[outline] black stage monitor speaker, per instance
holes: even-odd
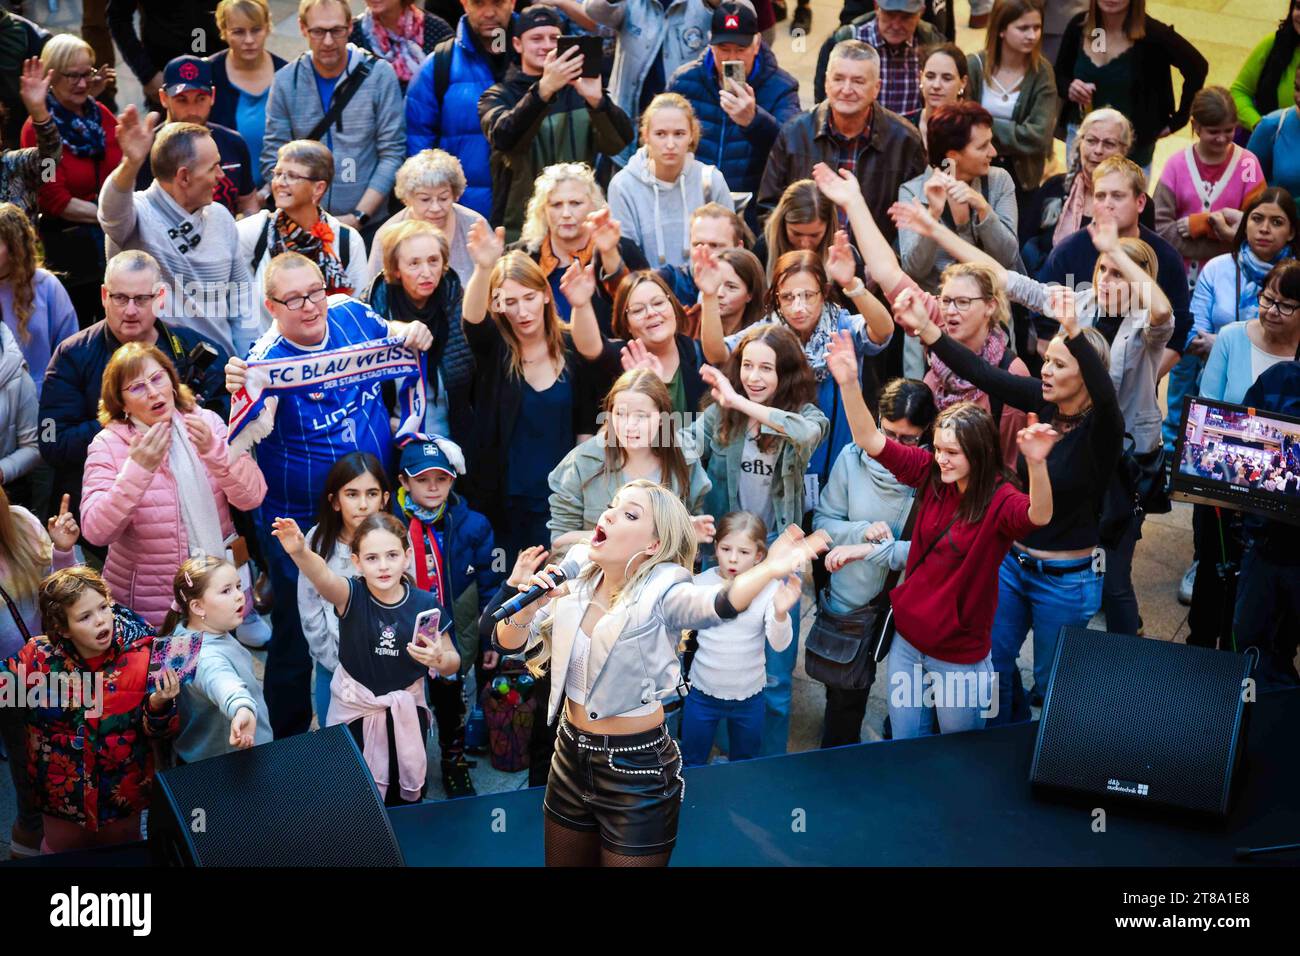
[[[171,769],[156,775],[148,826],[151,853],[156,864],[184,866],[403,866],[403,858],[378,791],[355,743],[345,726],[336,726]]]
[[[1060,633],[1050,687],[1042,711],[1030,779],[1035,786],[1156,804],[1221,816],[1228,813],[1233,781],[1241,762],[1246,732],[1245,687],[1253,664],[1248,656],[1157,640],[1067,626]]]

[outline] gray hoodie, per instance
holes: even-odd
[[[667,184],[656,178],[645,147],[640,147],[625,168],[614,175],[610,183],[608,195],[611,212],[622,228],[623,235],[641,247],[652,269],[664,265],[687,267],[690,261],[689,224],[691,212],[710,201],[734,210],[731,194],[721,171],[688,155],[681,174],[675,183]]]
[[[6,325],[0,322],[0,480],[7,484],[25,475],[40,461],[37,438],[38,424],[38,404],[35,385],[16,338]]]
[[[230,724],[240,708],[247,707],[256,714],[255,744],[271,742],[272,734],[261,685],[255,676],[251,652],[229,634],[216,635],[204,633],[194,680],[183,688],[180,704],[180,730],[175,742],[176,751],[185,762],[189,763],[235,751],[229,744]],[[196,633],[182,626],[177,632]]]

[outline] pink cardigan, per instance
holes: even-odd
[[[129,458],[130,439],[138,432],[132,424],[114,421],[107,426],[91,441],[85,466],[81,507],[82,534],[91,544],[110,547],[102,575],[113,590],[114,599],[132,609],[154,627],[160,626],[172,601],[172,583],[177,569],[190,555],[177,492],[193,493],[193,489],[178,489],[166,457],[153,474]],[[258,507],[268,489],[261,471],[247,452],[228,464],[227,428],[219,416],[207,409],[199,410],[216,438],[209,454],[199,455],[208,471],[210,490],[215,498],[223,534],[228,537],[233,533],[229,504],[246,511]]]
[[[1191,273],[1189,280],[1194,284],[1196,269],[1211,258],[1230,250],[1230,244],[1218,239],[1209,224],[1209,214],[1226,208],[1243,209],[1256,193],[1268,188],[1259,161],[1249,150],[1234,145],[1232,160],[1227,170],[1207,196],[1202,194],[1191,146],[1171,155],[1166,162],[1154,195],[1156,232],[1179,251]],[[1189,237],[1183,238],[1177,226],[1182,218],[1189,218]]]

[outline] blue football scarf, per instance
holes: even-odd
[[[388,337],[303,356],[249,362],[245,385],[232,396],[228,438],[232,449],[245,449],[268,435],[274,428],[275,396],[279,394],[320,393],[382,379],[398,379],[398,416],[403,421],[396,436],[397,442],[422,430],[425,411],[424,355],[406,347],[402,338]]]

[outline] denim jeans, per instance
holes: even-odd
[[[992,660],[999,677],[999,711],[989,719],[990,726],[1030,719],[1028,707],[1013,698],[1020,674],[1015,661],[1029,629],[1033,630],[1035,689],[1046,696],[1060,631],[1063,626],[1085,627],[1100,607],[1102,596],[1102,576],[1090,567],[1060,575],[1048,575],[1034,565],[1061,567],[1079,563],[1081,559],[1039,561],[1029,558],[1030,566],[1022,566],[1013,550],[1004,559],[999,569],[998,603],[992,631]]]
[[[1140,623],[1140,610],[1132,579],[1132,563],[1137,541],[1141,539],[1141,531],[1144,518],[1143,514],[1132,519],[1115,547],[1105,549],[1105,564],[1102,588],[1102,603],[1105,615],[1107,630],[1113,633],[1137,635]]]
[[[1255,673],[1260,692],[1300,686],[1294,663],[1296,648],[1297,623],[1300,619],[1300,565],[1284,565],[1268,559],[1248,545],[1243,555],[1237,593],[1233,631],[1237,651],[1243,652],[1250,647],[1258,648],[1260,660]]]
[[[322,729],[327,726],[327,717],[331,695],[330,689],[333,673],[318,662],[314,664],[315,681],[314,700],[318,727]]]
[[[681,713],[681,750],[686,767],[707,764],[719,723],[725,722],[729,741],[728,759],[732,762],[756,757],[762,744],[765,721],[764,694],[761,692],[743,700],[726,700],[713,697],[693,688],[686,698]]]
[[[981,729],[985,724],[985,715],[992,707],[997,692],[992,662],[989,656],[976,663],[962,664],[944,661],[924,654],[897,632],[892,641],[887,662],[889,674],[888,705],[893,740],[899,740],[926,736],[932,733],[932,709],[937,715],[941,734]]]
[[[1167,413],[1162,425],[1162,440],[1168,455],[1174,454],[1181,424],[1183,400],[1187,394],[1197,394],[1199,381],[1204,365],[1204,359],[1186,352],[1169,373],[1167,388]]]
[[[276,740],[308,731],[312,713],[311,679],[313,663],[302,629],[297,600],[298,569],[278,541],[270,533],[269,523],[264,514],[257,523],[274,597],[271,619],[273,636],[267,647],[264,690],[273,736]]]

